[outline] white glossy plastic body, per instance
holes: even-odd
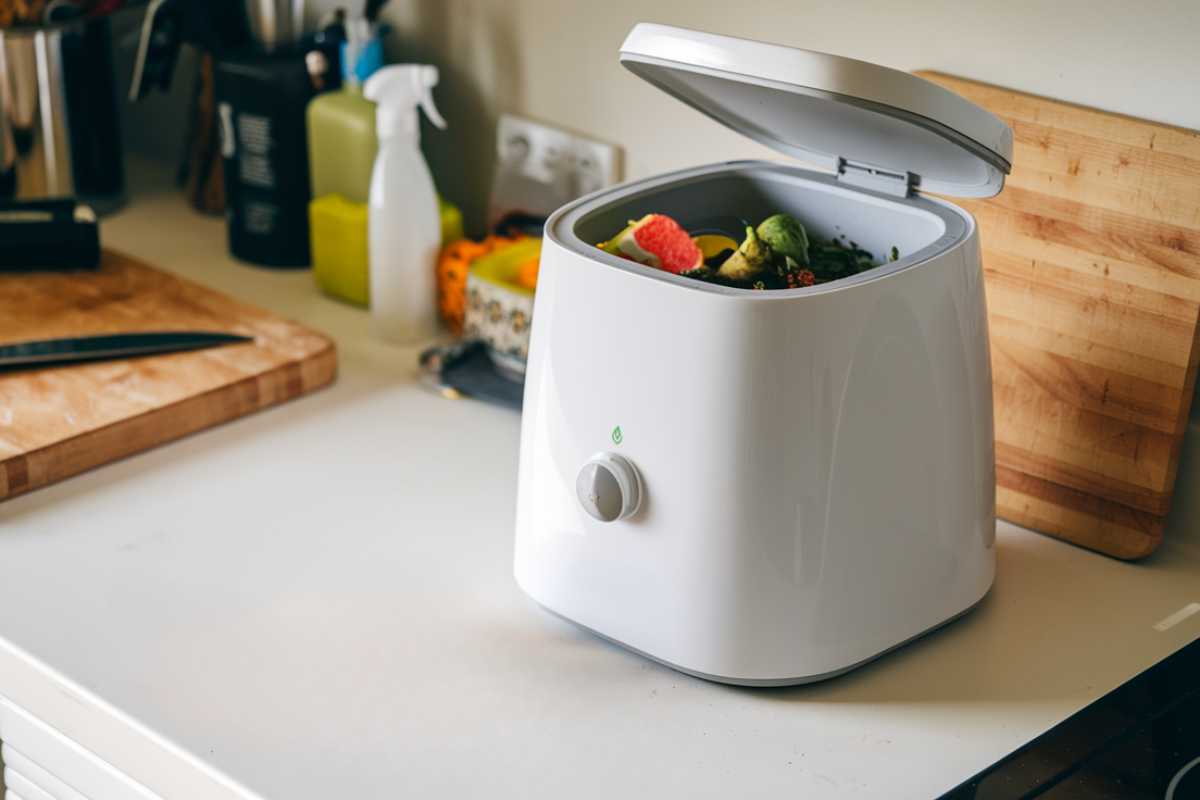
[[[879,655],[967,611],[987,593],[994,576],[994,474],[992,401],[983,280],[976,227],[970,215],[947,203],[923,198],[892,199],[839,185],[828,176],[760,161],[695,168],[602,192],[558,211],[546,226],[526,383],[516,526],[515,575],[522,588],[543,606],[617,642],[689,673],[735,684],[789,684],[829,677]],[[901,260],[853,278],[809,289],[759,292],[714,287],[616,259],[590,246],[601,230],[650,210],[686,216],[688,205],[721,213],[760,214],[768,209],[792,211],[821,236],[833,236],[839,219],[849,235],[881,255],[896,240]],[[587,515],[576,498],[577,471],[600,449],[618,453],[635,464],[643,481],[641,507],[633,517],[605,524]]]

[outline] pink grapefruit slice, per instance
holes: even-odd
[[[600,247],[607,252],[676,274],[685,273],[703,266],[703,254],[690,235],[672,218],[663,214],[649,214],[631,223],[616,236]]]

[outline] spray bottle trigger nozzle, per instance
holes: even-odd
[[[421,87],[419,104],[423,112],[432,124],[441,129],[447,129],[447,123],[438,110],[433,100],[432,89],[437,82],[437,73],[435,68],[430,68],[422,78],[423,86]]]
[[[374,73],[364,84],[364,97],[379,104],[376,111],[376,128],[381,140],[396,134],[412,136],[419,136],[419,116],[421,111],[438,128],[446,128],[447,124],[433,102],[432,89],[438,84],[439,76],[438,69],[431,65],[408,64],[386,66]]]

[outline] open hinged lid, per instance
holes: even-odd
[[[963,197],[989,197],[1001,192],[1012,158],[1012,131],[1001,119],[950,91],[905,72],[834,55],[650,23],[638,23],[621,46],[620,62],[632,72],[728,127],[791,157],[826,166],[847,183],[901,196],[917,189]]]

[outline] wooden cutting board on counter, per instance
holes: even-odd
[[[0,344],[89,334],[165,330],[213,330],[253,336],[255,342],[194,351],[88,364],[0,373],[0,501],[171,440],[299,396],[332,382],[337,370],[335,344],[324,335],[119,254],[106,251],[98,272],[0,274]]]
[[[1004,191],[995,199],[955,202],[970,210],[979,221],[988,301],[994,386],[999,516],[1013,522],[1126,560],[1144,557],[1161,543],[1196,380],[1200,323],[1200,133],[1090,109],[937,73],[921,72],[923,76],[994,112],[1013,128],[1015,161]]]

